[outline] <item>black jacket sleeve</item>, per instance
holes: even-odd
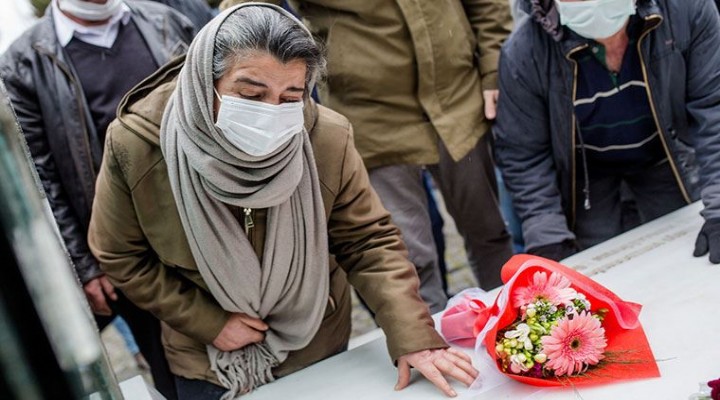
[[[13,107],[26,140],[36,168],[62,237],[74,265],[79,278],[84,283],[103,274],[87,245],[86,232],[73,209],[63,185],[49,142],[43,118],[44,113],[60,111],[56,110],[43,110],[40,103],[33,73],[33,67],[39,68],[38,63],[33,63],[28,54],[10,48],[0,59],[0,78],[4,80]],[[26,52],[32,51],[28,42]]]

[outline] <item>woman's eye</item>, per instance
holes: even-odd
[[[252,100],[261,100],[262,96],[258,94],[254,95],[244,94],[240,94],[243,99]]]
[[[295,103],[300,102],[303,100],[296,98],[288,98],[284,99],[281,99],[281,102],[284,103]]]

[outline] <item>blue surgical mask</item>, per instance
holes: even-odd
[[[555,0],[556,6],[560,16],[560,22],[579,35],[589,39],[604,39],[612,36],[622,29],[630,16],[636,14],[635,0],[595,0],[575,1],[569,2],[565,1]]]

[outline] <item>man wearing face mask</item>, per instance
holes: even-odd
[[[712,1],[658,0],[526,0],[523,5],[533,20],[519,27],[503,48],[499,71],[500,97],[496,131],[496,153],[498,162],[521,219],[528,252],[558,260],[623,232],[620,202],[620,185],[625,184],[635,199],[642,223],[651,220],[698,199],[703,199],[705,224],[697,238],[694,255],[702,256],[708,253],[711,263],[720,263],[720,95],[720,20]]]
[[[102,329],[116,313],[122,315],[131,327],[141,349],[151,365],[156,386],[167,398],[174,398],[174,387],[168,371],[159,337],[159,323],[150,314],[135,307],[108,282],[88,248],[87,235],[96,177],[102,159],[105,130],[114,117],[118,103],[126,92],[174,56],[184,53],[194,34],[194,28],[186,18],[166,6],[150,2],[125,3],[121,0],[53,0],[46,14],[38,23],[16,40],[0,59],[0,77],[4,80],[60,231],[86,295]]]

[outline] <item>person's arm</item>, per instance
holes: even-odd
[[[206,25],[213,17],[211,9],[207,1],[205,0],[161,0],[162,3],[176,10],[181,13],[191,21],[195,29],[196,33]]]
[[[463,6],[477,41],[477,48],[485,109],[485,117],[492,120],[496,118],[496,107],[499,95],[497,84],[497,73],[499,56],[502,45],[511,32],[513,24],[511,11],[507,0],[462,0]]]
[[[188,47],[196,35],[203,26],[197,26],[192,22],[192,18],[185,15],[174,9],[170,9],[169,17],[171,28]],[[196,17],[197,18],[203,18],[201,17]]]
[[[0,77],[4,81],[14,110],[28,145],[33,161],[54,216],[62,238],[71,258],[79,279],[84,285],[100,277],[102,273],[88,248],[84,229],[73,209],[63,185],[50,145],[43,120],[44,111],[41,106],[31,67],[35,63],[22,53],[11,48],[0,59]],[[52,90],[49,88],[43,88],[39,90]],[[53,113],[59,110],[48,110]]]
[[[121,289],[132,302],[151,313],[174,329],[205,344],[213,343],[230,319],[230,314],[222,309],[209,293],[171,267],[163,264],[148,242],[134,210],[135,206],[131,192],[116,159],[114,129],[115,121],[108,130],[105,152],[96,187],[96,192],[89,232],[89,243],[103,270],[117,288]],[[167,232],[168,235],[182,235],[182,232]]]
[[[530,61],[522,64],[518,61],[529,59],[528,55],[507,54],[504,50],[500,60],[499,85],[501,93],[498,110],[498,116],[494,130],[495,138],[495,155],[505,183],[512,197],[515,210],[522,221],[524,238],[528,252],[550,245],[558,245],[567,241],[573,241],[575,237],[568,227],[562,207],[561,196],[557,183],[557,176],[552,154],[551,137],[547,96],[540,84],[544,79]]]
[[[348,273],[348,279],[376,316],[376,320],[388,338],[388,347],[392,360],[396,361],[400,355],[424,349],[449,347],[436,332],[427,307],[419,296],[419,282],[414,267],[407,258],[407,251],[400,237],[399,229],[391,223],[391,219],[371,185],[364,165],[354,146],[352,139],[348,135],[345,145],[345,158],[342,169],[341,184],[328,223],[330,250],[339,264]]]
[[[351,136],[346,136],[341,183],[328,223],[330,250],[338,262],[348,274],[348,279],[375,315],[375,319],[385,333],[390,356],[397,363],[399,376],[395,390],[401,390],[409,384],[410,368],[414,367],[450,397],[456,394],[442,375],[447,375],[468,385],[477,377],[477,371],[472,367],[470,358],[457,350],[447,350],[448,346],[436,331],[427,307],[419,296],[419,281],[414,267],[407,258],[407,251],[400,237],[399,229],[391,223],[390,217],[370,184],[367,172],[360,156],[355,149]]]
[[[700,171],[701,196],[705,207],[702,214],[706,221],[698,237],[694,254],[700,256],[710,253],[710,262],[720,263],[720,54],[717,50],[720,46],[720,17],[716,8],[711,2],[697,2],[690,6],[694,9],[689,13],[688,23],[690,28],[689,48],[685,54],[686,70],[686,92],[685,97],[688,116],[688,129]]]

